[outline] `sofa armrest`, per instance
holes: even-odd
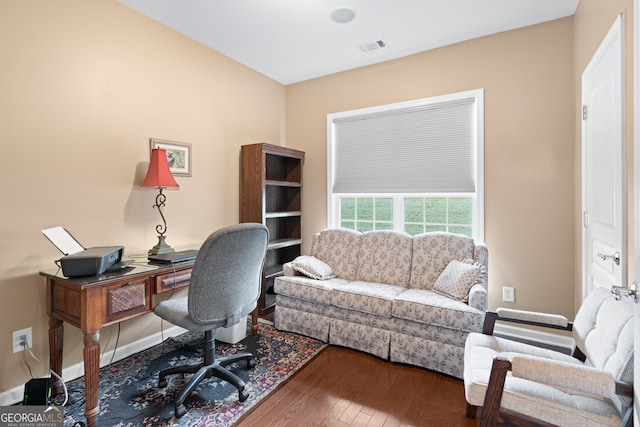
[[[294,267],[292,266],[293,262],[288,262],[284,264],[283,265],[283,275],[286,276],[296,276],[303,275],[292,268]]]
[[[517,323],[562,330],[571,331],[573,327],[572,322],[569,322],[567,318],[563,316],[537,312],[511,309],[498,308],[495,312],[489,311],[486,312],[482,334],[492,335],[496,321],[503,321]]]
[[[473,258],[475,261],[480,263],[484,265],[487,269],[488,271],[488,250],[487,246],[483,243],[477,243],[476,241],[473,253]]]
[[[468,306],[472,307],[482,311],[486,311],[488,304],[488,294],[487,290],[483,284],[474,284],[469,291]]]
[[[283,275],[290,276],[303,275],[312,279],[325,280],[330,279],[335,277],[331,266],[330,266],[314,256],[300,255],[290,262],[283,265]]]

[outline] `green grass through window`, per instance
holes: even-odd
[[[390,230],[398,227],[411,235],[434,231],[447,231],[472,236],[473,206],[471,197],[400,197],[346,197],[340,198],[340,223],[342,227],[357,230],[362,232],[374,230]],[[394,202],[402,204],[403,218],[398,222],[394,217]]]

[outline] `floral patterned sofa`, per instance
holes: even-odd
[[[284,266],[284,275],[275,279],[276,303],[274,321],[277,329],[298,333],[330,343],[363,351],[391,361],[416,365],[462,379],[465,340],[469,332],[481,332],[487,305],[487,274],[488,252],[486,246],[462,235],[440,232],[425,233],[416,236],[394,231],[372,231],[364,233],[345,229],[328,229],[314,235],[310,255],[301,256]]]

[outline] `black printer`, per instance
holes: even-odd
[[[120,270],[131,264],[134,260],[122,260],[124,253],[124,246],[111,246],[84,248],[67,230],[59,226],[48,228],[40,231],[65,255],[55,263],[62,268],[63,274],[67,277],[90,276],[98,275],[107,272]]]
[[[124,246],[111,246],[109,247],[97,247],[89,248],[74,254],[63,256],[60,260],[62,271],[66,277],[83,276],[89,276],[101,274],[113,267],[121,261],[124,251]]]

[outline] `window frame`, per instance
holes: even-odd
[[[394,224],[404,224],[404,203],[396,203],[395,197],[399,197],[401,201],[406,197],[465,197],[472,196],[473,215],[472,222],[472,237],[477,241],[484,242],[484,89],[479,89],[403,102],[383,105],[329,114],[327,116],[327,214],[328,226],[332,228],[341,227],[339,197],[371,197],[378,198],[389,197],[394,198]],[[437,192],[433,193],[333,193],[333,174],[335,134],[333,120],[336,118],[360,115],[406,108],[410,107],[442,103],[470,97],[475,97],[474,135],[475,139],[475,193]],[[404,230],[403,226],[398,230]]]

